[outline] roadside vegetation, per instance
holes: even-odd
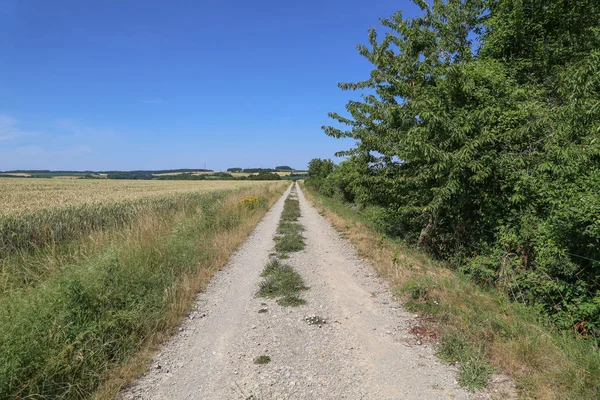
[[[117,219],[82,234],[65,237],[59,242],[42,242],[33,250],[27,250],[25,246],[3,255],[1,273],[3,285],[0,299],[0,398],[88,398],[94,396],[101,398],[113,398],[121,387],[145,369],[156,346],[170,335],[191,306],[196,295],[251,231],[270,206],[283,193],[284,185],[262,183],[198,193],[173,194],[168,207],[154,207],[155,201],[133,203],[134,217],[124,221]],[[73,221],[72,231],[76,232],[82,214],[72,212],[80,209],[67,207],[62,218],[55,209],[58,220]],[[23,268],[41,269],[52,264],[51,270],[24,272],[33,278],[23,279]],[[16,257],[20,257],[27,262],[20,265]],[[57,225],[53,222],[46,226],[50,229]],[[22,268],[8,268],[18,264]]]
[[[381,22],[386,34],[382,37],[372,28],[366,46],[359,46],[359,53],[372,64],[372,71],[363,81],[338,84],[342,90],[365,91],[359,101],[348,101],[345,114],[330,113],[337,125],[323,128],[328,136],[353,139],[355,147],[337,154],[348,157],[337,166],[329,160],[315,159],[310,164],[307,185],[321,194],[352,205],[381,236],[397,239],[451,268],[455,273],[438,282],[436,268],[399,286],[413,294],[412,306],[428,314],[439,314],[441,319],[462,309],[461,320],[471,331],[456,326],[453,343],[481,343],[475,336],[489,337],[494,346],[477,347],[471,354],[497,357],[496,364],[510,356],[535,370],[535,362],[546,369],[545,375],[531,375],[546,378],[546,394],[533,388],[536,397],[598,398],[598,343],[600,335],[600,96],[600,3],[593,0],[571,3],[560,0],[414,1],[423,10],[420,16],[408,19],[399,12]],[[529,376],[517,362],[500,365],[520,377]],[[517,313],[506,322],[496,312],[504,309]],[[464,290],[468,293],[453,305],[451,299]],[[529,388],[542,384],[524,380],[520,383]],[[453,351],[442,351],[446,358],[455,359]],[[513,348],[498,345],[502,341],[513,344]],[[488,328],[477,330],[477,321]],[[401,251],[389,259],[402,258]],[[434,300],[449,306],[435,306]]]
[[[368,260],[382,278],[388,280],[407,309],[420,314],[419,329],[439,343],[438,356],[452,363],[459,362],[459,383],[469,388],[478,388],[486,385],[492,372],[505,373],[515,380],[521,398],[542,399],[600,399],[600,353],[597,343],[574,335],[572,331],[557,330],[550,319],[534,308],[511,300],[505,293],[476,283],[468,276],[400,239],[384,235],[378,231],[370,209],[361,209],[341,200],[319,195],[315,189],[305,190],[307,196],[338,231],[355,245],[360,255]]]

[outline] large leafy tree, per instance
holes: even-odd
[[[388,31],[381,41],[373,28],[369,34],[369,46],[359,46],[359,52],[374,65],[369,80],[339,84],[343,90],[366,90],[361,101],[349,101],[346,115],[331,113],[332,117],[349,128],[324,127],[328,136],[356,138],[357,147],[345,152],[355,165],[363,163],[361,178],[351,180],[352,193],[364,194],[356,200],[381,207],[383,229],[411,240],[418,240],[437,256],[460,260],[479,280],[493,282],[513,271],[509,284],[518,286],[520,299],[542,304],[567,326],[586,322],[589,328],[598,329],[600,302],[597,298],[600,251],[600,136],[600,5],[592,0],[575,3],[563,0],[435,0],[431,2],[416,1],[424,15],[406,20],[400,12],[381,22]]]

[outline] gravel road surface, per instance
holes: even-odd
[[[255,297],[261,279],[259,275],[273,250],[273,240],[288,191],[271,209],[224,269],[217,274],[205,292],[199,295],[194,310],[182,325],[178,334],[160,350],[147,373],[120,395],[124,399],[474,399],[488,396],[470,393],[458,386],[455,369],[437,360],[430,344],[420,342],[408,330],[419,322],[394,299],[389,289],[375,274],[369,265],[359,259],[354,250],[306,200],[301,191],[297,189],[302,215],[299,221],[305,226],[306,249],[293,255],[286,261],[300,273],[309,289],[301,294],[307,303],[299,307],[282,307],[274,301]],[[321,326],[307,324],[306,317],[320,316],[327,322]],[[272,362],[262,365],[255,364],[254,359],[261,355],[268,355]]]

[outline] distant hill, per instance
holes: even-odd
[[[141,170],[123,171],[119,170],[99,171],[95,171],[87,170],[83,171],[63,170],[14,170],[0,171],[3,174],[26,174],[34,176],[64,176],[66,175],[79,176],[95,174],[119,174],[142,175],[153,175],[169,173],[180,173],[203,172],[214,172],[213,170],[200,168],[196,169],[183,169],[161,170]]]

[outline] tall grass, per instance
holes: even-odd
[[[600,354],[597,342],[583,340],[574,334],[558,331],[533,309],[510,301],[499,291],[481,287],[426,255],[378,233],[372,227],[368,212],[352,209],[339,200],[323,197],[308,189],[305,193],[340,232],[353,242],[361,256],[366,257],[381,276],[404,297],[406,308],[427,317],[423,322],[430,330],[440,332],[439,356],[451,362],[459,362],[459,382],[468,388],[484,387],[493,371],[506,373],[514,379],[521,398],[542,399],[600,399]]]
[[[70,265],[65,265],[37,286],[6,292],[0,299],[0,398],[89,398],[102,383],[106,397],[111,396],[145,364],[122,367],[132,360],[146,360],[139,356],[140,349],[149,349],[169,333],[192,303],[195,294],[241,242],[284,189],[280,184],[239,191],[216,192],[187,198],[184,206],[171,213],[147,213],[133,224],[119,228],[119,239],[93,253],[72,257]],[[260,206],[251,208],[237,203],[246,194],[266,199]]]

